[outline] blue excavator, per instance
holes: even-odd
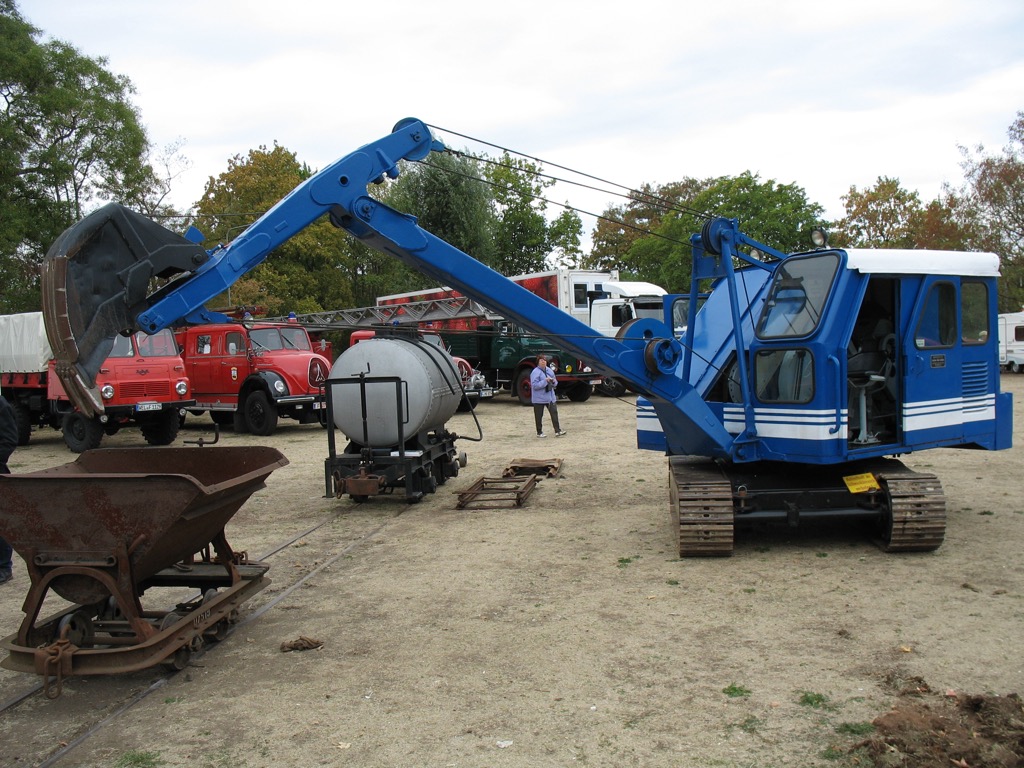
[[[223,320],[203,306],[267,257],[273,249],[322,216],[360,240],[539,334],[637,391],[637,446],[665,452],[669,458],[670,509],[677,527],[680,556],[732,554],[736,526],[842,517],[869,522],[886,551],[932,551],[942,545],[947,502],[937,476],[912,470],[894,457],[935,447],[1003,450],[1011,445],[1011,395],[999,391],[996,296],[999,261],[995,254],[941,251],[837,249],[820,240],[808,252],[783,253],[743,235],[736,220],[711,218],[694,237],[691,294],[665,297],[665,319],[639,319],[627,324],[615,338],[607,338],[420,227],[415,217],[390,208],[369,194],[370,186],[400,175],[400,160],[417,161],[447,149],[424,122],[406,118],[390,134],[347,155],[303,182],[231,243],[206,251],[197,232],[179,235],[117,204],[106,205],[67,230],[50,249],[43,268],[44,315],[59,374],[78,407],[88,414],[103,411],[94,376],[118,334]]]

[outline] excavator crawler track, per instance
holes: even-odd
[[[884,551],[891,552],[935,551],[944,541],[946,519],[946,498],[938,478],[933,474],[918,473],[907,471],[878,473],[877,477],[886,490],[891,509],[887,534],[883,543]]]
[[[717,464],[674,456],[669,461],[671,509],[674,524],[678,529],[679,557],[708,556],[731,556],[734,545],[734,508],[731,484]]]

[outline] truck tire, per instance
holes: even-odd
[[[158,446],[171,445],[177,437],[180,426],[179,415],[177,409],[170,409],[162,412],[154,418],[139,424],[144,438],[148,444]]]
[[[99,447],[103,436],[103,426],[97,419],[89,419],[79,412],[68,412],[63,418],[61,430],[67,447],[73,452],[79,453]]]
[[[532,387],[530,381],[532,370],[528,368],[524,368],[517,374],[514,387],[513,394],[517,396],[521,405],[532,405]]]
[[[627,389],[625,385],[621,380],[614,377],[605,377],[595,389],[602,395],[610,397],[621,397],[626,393]]]
[[[233,426],[235,411],[222,411],[210,410],[210,417],[215,424],[222,427],[226,427]]]
[[[569,400],[575,402],[584,402],[591,398],[593,387],[587,382],[578,382],[570,387],[566,393]]]
[[[246,399],[242,406],[247,431],[254,435],[261,436],[269,436],[275,431],[278,420],[278,411],[265,392],[258,390],[252,392]]]
[[[32,418],[30,410],[24,403],[18,402],[12,402],[11,404],[14,411],[18,435],[17,446],[24,446],[28,444],[31,436],[32,422]]]

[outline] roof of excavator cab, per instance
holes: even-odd
[[[949,275],[975,277],[999,277],[999,258],[996,254],[988,252],[950,251],[919,249],[863,249],[844,249],[847,256],[847,268],[863,273],[880,274],[900,274]]]

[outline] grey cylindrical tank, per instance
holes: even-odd
[[[395,384],[369,381],[377,377],[399,377],[402,381],[402,406],[405,411],[403,430],[406,441],[420,432],[441,427],[456,412],[462,395],[457,367],[449,354],[437,345],[415,340],[394,338],[373,338],[358,343],[346,350],[337,360],[331,370],[331,379],[351,379],[365,373],[367,417],[365,438],[359,385],[334,386],[330,388],[335,425],[352,441],[375,448],[397,447],[399,439]]]

